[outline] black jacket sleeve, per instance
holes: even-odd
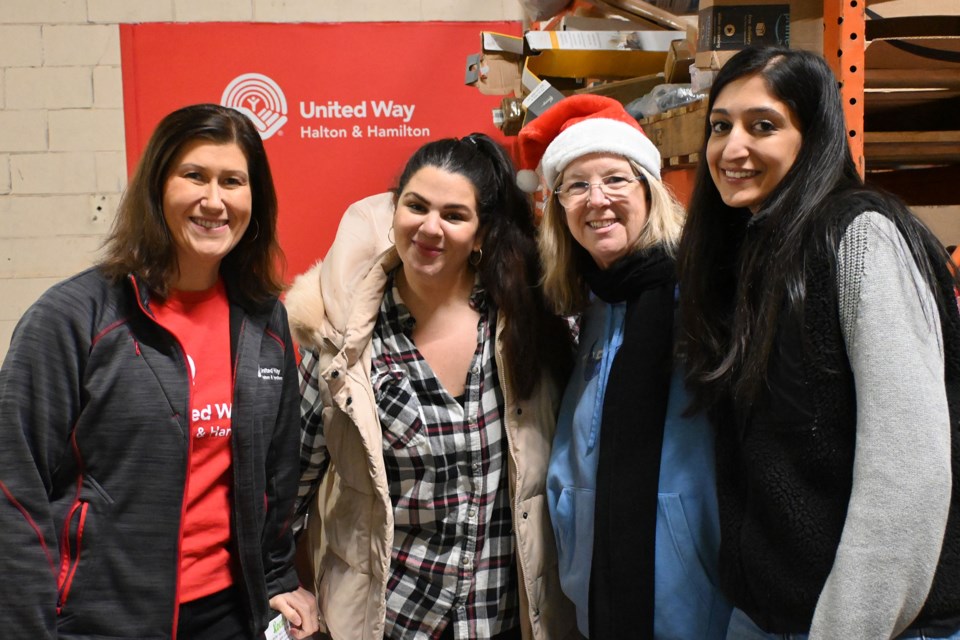
[[[57,638],[56,615],[60,554],[51,509],[50,494],[55,484],[54,476],[68,450],[69,433],[80,412],[82,376],[93,337],[78,318],[93,316],[92,304],[59,287],[46,294],[26,312],[15,329],[10,347],[0,372],[0,557],[0,630],[24,638]],[[90,313],[63,313],[64,308],[85,310]]]

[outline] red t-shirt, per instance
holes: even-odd
[[[158,322],[176,337],[183,349],[190,373],[190,441],[180,549],[180,579],[179,602],[187,602],[223,590],[233,583],[230,548],[231,530],[232,457],[231,442],[232,372],[230,358],[229,306],[223,282],[218,282],[212,289],[196,292],[171,291],[167,301],[154,303],[153,308]]]

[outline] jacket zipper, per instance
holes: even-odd
[[[516,519],[519,514],[519,464],[514,463],[515,475],[511,483],[512,496],[510,496],[511,510],[513,520],[514,540],[520,575],[518,581],[520,586],[527,594],[528,607],[533,607],[535,614],[539,616],[539,607],[533,600],[528,585],[528,572],[526,566],[526,557],[522,552],[517,536],[518,528],[516,524]],[[508,371],[503,365],[500,347],[499,332],[499,327],[494,328],[494,351],[498,369],[498,374],[504,398],[513,398],[518,412],[522,412],[522,407],[510,390]],[[504,432],[507,440],[509,457],[516,461],[516,457],[508,423],[513,417],[506,414],[503,418]],[[509,477],[509,459],[508,462],[508,479]],[[528,615],[526,611],[520,615]],[[504,408],[506,413],[506,402]]]
[[[57,613],[59,616],[67,602],[71,587],[80,561],[83,532],[88,511],[89,503],[81,501],[77,498],[68,515],[67,524],[63,533],[61,566],[58,581]],[[72,523],[76,520],[76,533],[71,536]]]
[[[60,546],[61,556],[61,564],[59,573],[57,577],[57,596],[56,611],[59,616],[67,601],[80,560],[83,531],[89,507],[89,503],[80,499],[83,481],[86,472],[77,441],[76,429],[71,434],[71,444],[79,469],[75,498],[65,520]],[[75,533],[71,538],[71,528],[79,509],[79,515]]]
[[[192,454],[193,442],[192,426],[190,419],[190,409],[192,401],[192,396],[187,356],[185,351],[179,340],[162,326],[144,305],[135,279],[132,275],[130,279],[134,289],[137,303],[143,313],[162,329],[170,335],[180,352],[182,359],[187,380],[187,414],[185,418],[187,429],[187,452],[184,473],[184,486],[181,498],[181,506],[177,545],[175,580],[175,595],[171,637],[176,639],[179,620],[179,604],[181,585],[181,561],[184,521],[190,478],[190,466]],[[173,417],[180,418],[179,412]],[[139,343],[136,349],[139,355]]]

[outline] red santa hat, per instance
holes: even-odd
[[[609,97],[587,94],[581,94],[564,98],[521,129],[518,135],[518,143],[521,169],[517,177],[518,185],[527,192],[535,192],[539,182],[534,171],[539,164],[546,183],[552,186],[569,163],[580,157],[591,153],[604,152],[619,155],[634,161],[655,177],[660,178],[661,156],[654,144],[647,138],[636,119],[629,115],[619,102]]]

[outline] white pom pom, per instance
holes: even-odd
[[[523,191],[530,194],[537,192],[540,187],[541,182],[538,174],[534,171],[528,169],[518,170],[516,177],[517,186]]]

